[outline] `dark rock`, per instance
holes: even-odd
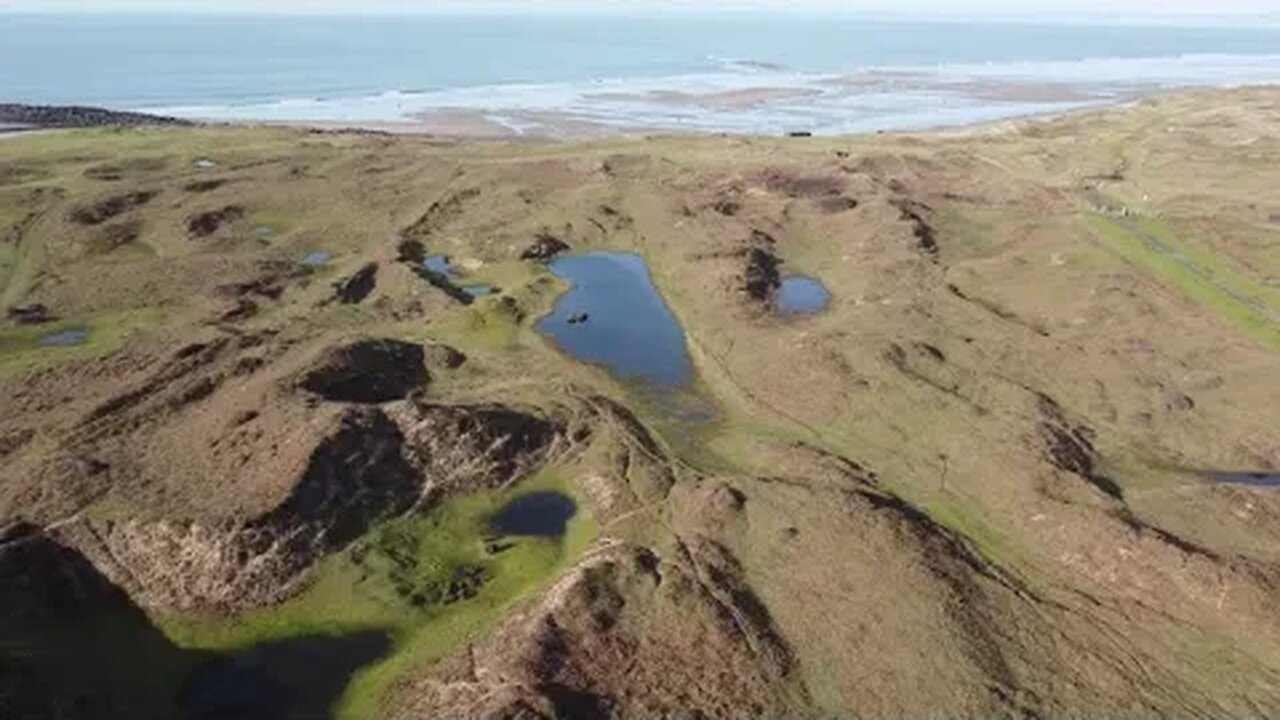
[[[549,234],[544,233],[539,235],[534,243],[523,251],[521,255],[521,260],[541,261],[545,262],[564,252],[570,250],[570,246],[563,241]]]
[[[225,224],[242,219],[245,215],[245,209],[238,205],[229,205],[219,209],[203,212],[189,218],[187,224],[188,231],[191,236],[197,238],[206,237],[214,233]]]
[[[333,284],[335,292],[335,299],[342,304],[355,304],[364,300],[376,288],[376,276],[378,268],[377,263],[368,263],[362,267],[354,274]]]
[[[430,380],[425,364],[425,351],[421,345],[388,339],[359,341],[332,349],[314,366],[303,374],[298,384],[302,388],[329,401],[371,404],[389,402],[406,398],[415,390]]]
[[[787,137],[794,138],[808,138],[813,136],[812,132],[808,131],[791,131],[787,133]]]
[[[44,304],[36,303],[12,307],[7,310],[7,316],[10,320],[19,325],[35,325],[48,323],[57,319]]]
[[[589,314],[584,311],[578,311],[569,316],[567,322],[571,325],[585,324],[589,319]]]

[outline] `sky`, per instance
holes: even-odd
[[[542,11],[643,9],[648,11],[746,9],[794,10],[798,9],[914,15],[1001,15],[1027,17],[1042,15],[1099,15],[1133,17],[1179,15],[1275,15],[1280,13],[1280,0],[1087,0],[666,0],[419,0],[0,0],[0,9],[16,10],[103,11],[119,10],[260,11],[316,13],[350,12],[354,13]]]

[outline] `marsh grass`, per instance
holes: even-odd
[[[347,549],[320,562],[307,589],[287,603],[234,618],[190,617],[164,619],[160,625],[177,646],[187,649],[232,652],[291,638],[336,636],[368,631],[386,632],[392,639],[391,650],[383,658],[358,670],[333,710],[337,718],[376,718],[388,689],[405,673],[441,659],[483,631],[510,606],[545,586],[585,550],[596,534],[595,522],[580,510],[570,521],[564,536],[552,539],[490,537],[488,518],[510,500],[537,491],[569,492],[565,481],[552,470],[533,477],[511,492],[482,491],[446,502],[430,510],[384,522]]]

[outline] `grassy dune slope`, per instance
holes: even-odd
[[[369,631],[383,639],[345,656],[319,696],[337,717],[478,715],[489,712],[632,716],[694,710],[713,716],[1255,715],[1280,711],[1280,501],[1270,489],[1211,484],[1201,471],[1280,469],[1280,91],[1246,89],[1169,95],[1124,108],[947,133],[843,138],[660,137],[567,144],[507,143],[245,128],[169,128],[39,134],[0,142],[0,297],[5,307],[42,303],[57,320],[44,326],[0,325],[0,519],[68,529],[65,542],[100,562],[190,662],[317,636],[335,641]],[[354,542],[324,552],[283,598],[245,607],[203,602],[203,568],[234,553],[213,541],[283,502],[346,406],[300,394],[295,379],[326,347],[367,336],[454,347],[468,357],[456,368],[429,354],[429,379],[413,399],[379,406],[407,437],[421,421],[411,407],[514,408],[554,419],[558,439],[541,467],[494,488],[469,485],[369,524]],[[533,328],[566,285],[520,253],[543,234],[582,250],[638,252],[684,330],[697,377],[677,404],[563,355]],[[503,553],[486,549],[484,521],[503,499],[550,486],[574,496],[581,509],[562,541],[521,540]],[[817,316],[779,317],[744,291],[752,248],[826,284],[833,303]],[[405,240],[500,293],[464,305],[413,273]],[[374,290],[351,305],[334,301],[335,285],[377,262]],[[417,436],[405,442],[431,483],[454,477],[429,459],[443,451]],[[413,605],[411,590],[471,587],[476,595]],[[89,331],[85,345],[47,348],[40,339],[66,327]],[[319,267],[302,264],[315,251],[333,256]],[[712,417],[672,413],[682,403]]]

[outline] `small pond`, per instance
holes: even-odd
[[[602,365],[623,379],[640,379],[655,385],[673,387],[691,380],[693,370],[682,329],[653,284],[645,261],[638,255],[628,253],[595,252],[561,257],[549,264],[551,271],[572,283],[572,288],[558,300],[552,313],[536,323],[538,331],[549,337],[564,351],[579,360]]]
[[[64,347],[80,345],[85,343],[88,338],[88,330],[81,328],[73,328],[63,330],[59,332],[47,335],[41,338],[40,344],[47,347]]]
[[[573,500],[565,494],[551,491],[542,491],[520,496],[512,500],[491,517],[489,522],[491,531],[498,535],[544,537],[558,537],[564,534],[569,520],[576,514],[576,506]]]
[[[319,251],[313,251],[306,255],[302,261],[304,265],[315,267],[326,265],[332,258],[332,254],[327,252]]]
[[[1214,471],[1204,473],[1208,478],[1217,483],[1253,486],[1258,487],[1280,487],[1280,472],[1266,471],[1249,472],[1233,471]]]
[[[774,306],[777,312],[783,315],[814,314],[826,308],[832,295],[820,281],[810,277],[798,275],[784,278],[774,297]]]
[[[422,265],[429,271],[444,277],[460,290],[473,298],[485,297],[495,293],[495,289],[492,285],[482,284],[461,284],[462,277],[453,267],[448,257],[444,255],[430,255],[424,259]]]

